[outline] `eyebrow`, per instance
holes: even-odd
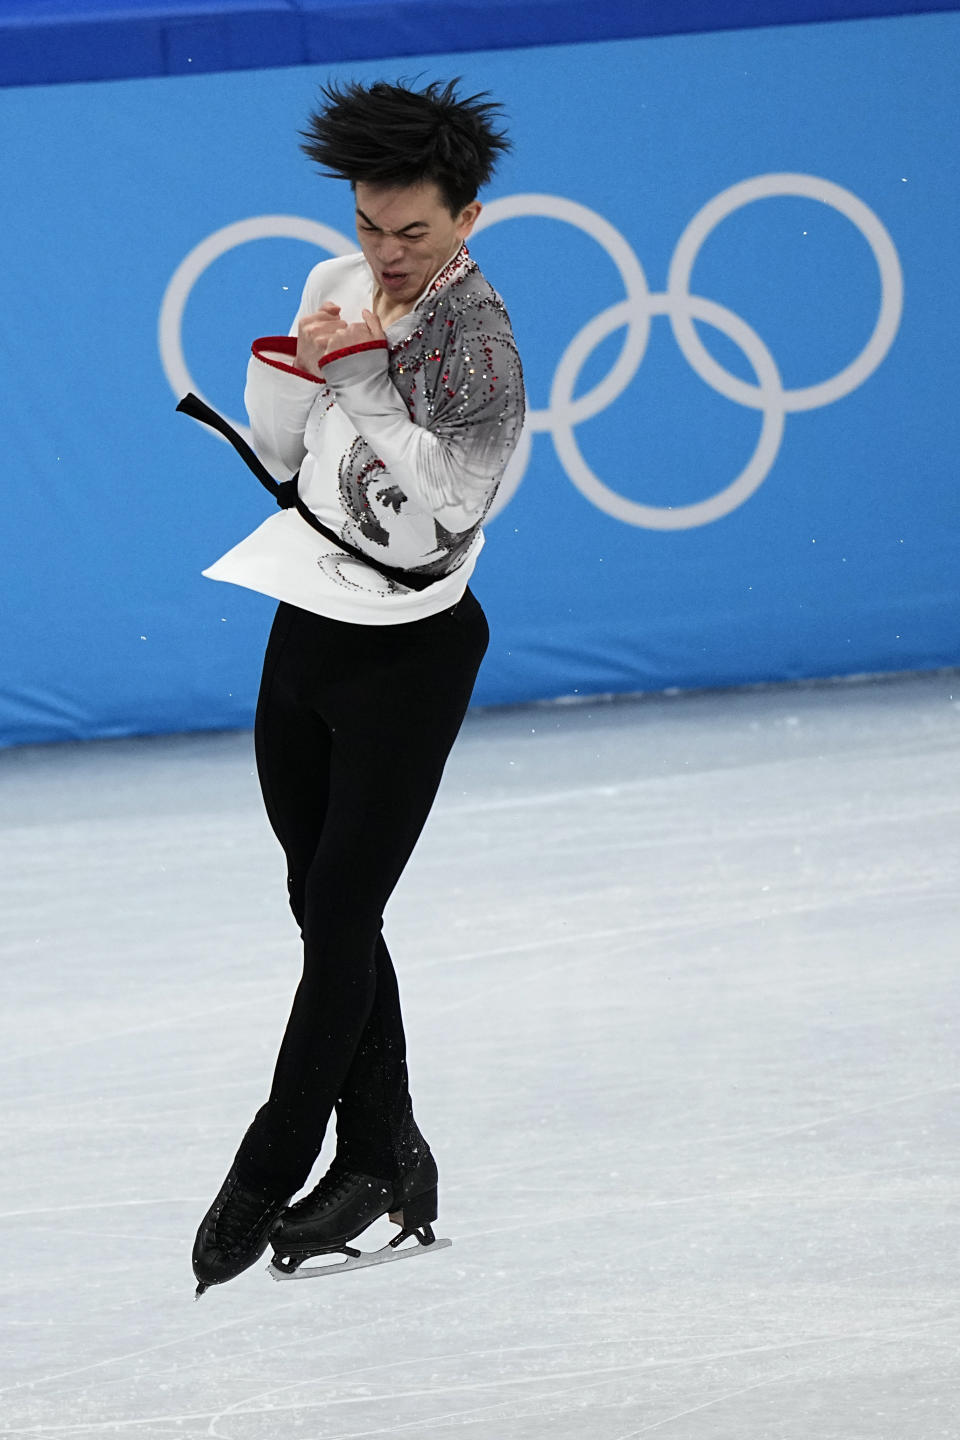
[[[398,231],[392,232],[386,231],[382,233],[390,234],[404,234],[408,231],[415,228],[428,228],[428,222],[422,220],[410,222]],[[380,231],[382,228],[374,223],[358,206],[355,213],[369,226]]]

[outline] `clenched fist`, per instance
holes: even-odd
[[[297,347],[295,363],[298,369],[315,374],[321,367],[322,359],[330,353],[373,341],[385,340],[384,330],[375,314],[369,310],[364,309],[362,322],[347,324],[341,317],[340,307],[330,301],[315,312],[302,318],[298,324]]]

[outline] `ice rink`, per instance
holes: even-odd
[[[190,1254],[195,1228],[221,1183],[243,1129],[264,1096],[298,970],[298,936],[285,904],[283,860],[262,814],[249,734],[201,735],[0,752],[3,962],[2,1330],[0,1334],[0,1435],[302,1440],[636,1440],[956,1440],[960,1430],[958,937],[960,848],[960,674],[472,713],[449,765],[437,807],[387,915],[387,933],[402,984],[416,1113],[441,1165],[439,1232],[454,1248],[413,1261],[305,1283],[274,1284],[261,1264],[194,1304]],[[385,1220],[363,1239],[367,1247],[394,1232]]]

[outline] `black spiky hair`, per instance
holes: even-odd
[[[504,131],[493,128],[503,106],[489,99],[486,91],[463,99],[457,97],[458,77],[444,84],[436,80],[418,91],[403,82],[395,84],[379,81],[366,85],[356,82],[322,86],[323,104],[310,114],[301,149],[329,176],[368,184],[407,185],[433,181],[438,187],[451,214],[457,216],[490,178],[501,154],[513,148]]]

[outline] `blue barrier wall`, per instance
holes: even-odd
[[[288,327],[309,265],[353,241],[348,187],[312,176],[295,138],[321,78],[463,74],[467,89],[489,88],[506,103],[517,148],[498,176],[472,250],[509,305],[526,365],[532,422],[478,567],[475,587],[490,615],[494,635],[475,698],[489,704],[568,694],[711,685],[960,664],[957,617],[960,529],[956,494],[959,297],[951,269],[960,223],[956,156],[958,15],[928,15],[372,63],[0,90],[0,175],[9,210],[0,238],[5,470],[0,740],[7,742],[249,724],[271,601],[202,579],[199,571],[257,523],[271,503],[225,445],[172,410],[187,384],[239,421],[249,339]]]
[[[329,65],[344,61],[600,40],[958,9],[960,0],[592,0],[588,5],[579,0],[0,0],[0,85],[38,84],[313,64]]]

